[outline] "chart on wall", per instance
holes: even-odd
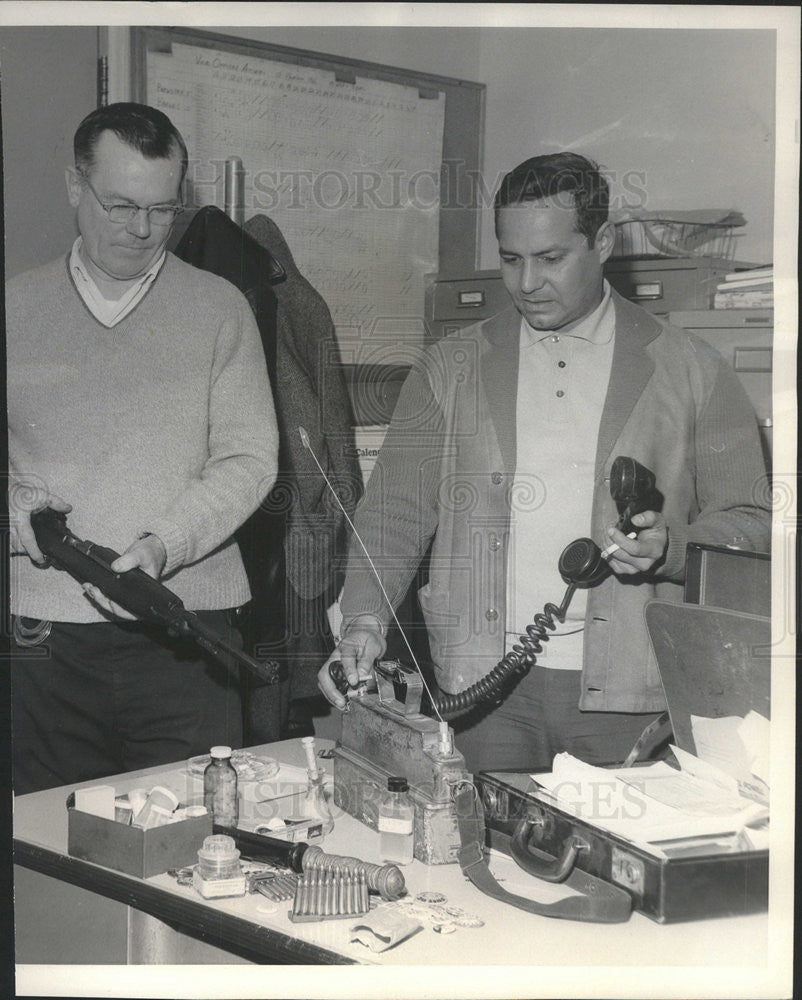
[[[224,205],[225,160],[233,156],[241,158],[244,172],[244,219],[267,214],[281,229],[302,272],[327,300],[341,344],[373,338],[411,344],[421,341],[425,274],[437,271],[445,93],[357,75],[343,75],[327,69],[259,58],[222,49],[173,44],[168,52],[148,50],[146,58],[147,101],[168,114],[183,135],[189,149],[188,196],[195,206]]]

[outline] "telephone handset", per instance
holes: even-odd
[[[600,583],[612,572],[599,547],[591,538],[579,538],[570,543],[562,552],[558,562],[558,570],[567,587],[560,606],[548,603],[526,628],[526,633],[486,676],[461,693],[451,695],[440,692],[432,697],[433,706],[439,716],[446,718],[461,714],[479,703],[502,699],[504,690],[509,688],[535,664],[537,654],[542,652],[542,642],[549,639],[549,632],[556,629],[555,621],[564,622],[570,602],[577,588],[587,589]],[[631,520],[636,514],[648,510],[660,510],[664,498],[656,488],[654,474],[634,459],[619,455],[612,464],[610,478],[610,492],[620,515],[615,527],[625,534],[636,531]],[[341,693],[346,695],[348,684],[341,661],[333,661],[329,666],[330,676]]]
[[[612,464],[610,478],[610,493],[617,506],[619,517],[615,527],[623,533],[628,534],[637,530],[631,522],[634,516],[647,510],[661,510],[664,498],[656,487],[654,474],[634,459],[626,456],[618,456]],[[597,585],[611,573],[598,545],[589,538],[580,538],[569,544],[563,551],[558,562],[558,570],[565,583],[585,588]]]

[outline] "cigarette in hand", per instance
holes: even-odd
[[[602,558],[607,559],[621,547],[617,543],[613,543],[605,548],[601,553]],[[633,531],[627,534],[627,538],[633,539],[637,537],[637,532]]]

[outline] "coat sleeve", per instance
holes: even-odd
[[[354,442],[353,417],[332,319],[325,302],[299,273],[288,269],[288,286],[279,288],[279,416],[286,448],[285,492],[293,499],[288,508],[285,544],[288,580],[301,598],[312,599],[326,592],[334,600],[339,589],[338,571],[343,566],[348,524],[317,465],[318,461],[350,517],[362,492],[362,480]],[[302,426],[307,433],[311,450],[304,448],[298,430]]]
[[[697,515],[687,524],[669,523],[669,544],[661,576],[677,578],[684,573],[686,544],[695,543],[728,546],[754,551],[769,551],[771,530],[770,492],[755,413],[743,387],[729,366],[720,360],[708,395],[697,418],[695,440]]]

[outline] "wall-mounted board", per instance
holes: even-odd
[[[352,356],[352,345],[370,345],[385,360],[395,347],[416,349],[424,340],[424,274],[476,266],[478,221],[477,199],[482,133],[484,85],[190,29],[134,28],[131,32],[132,95],[165,111],[184,135],[190,152],[188,194],[194,205],[222,204],[226,158],[238,156],[244,166],[244,219],[266,213],[280,225],[302,270],[329,303],[346,361],[361,362],[372,359]]]

